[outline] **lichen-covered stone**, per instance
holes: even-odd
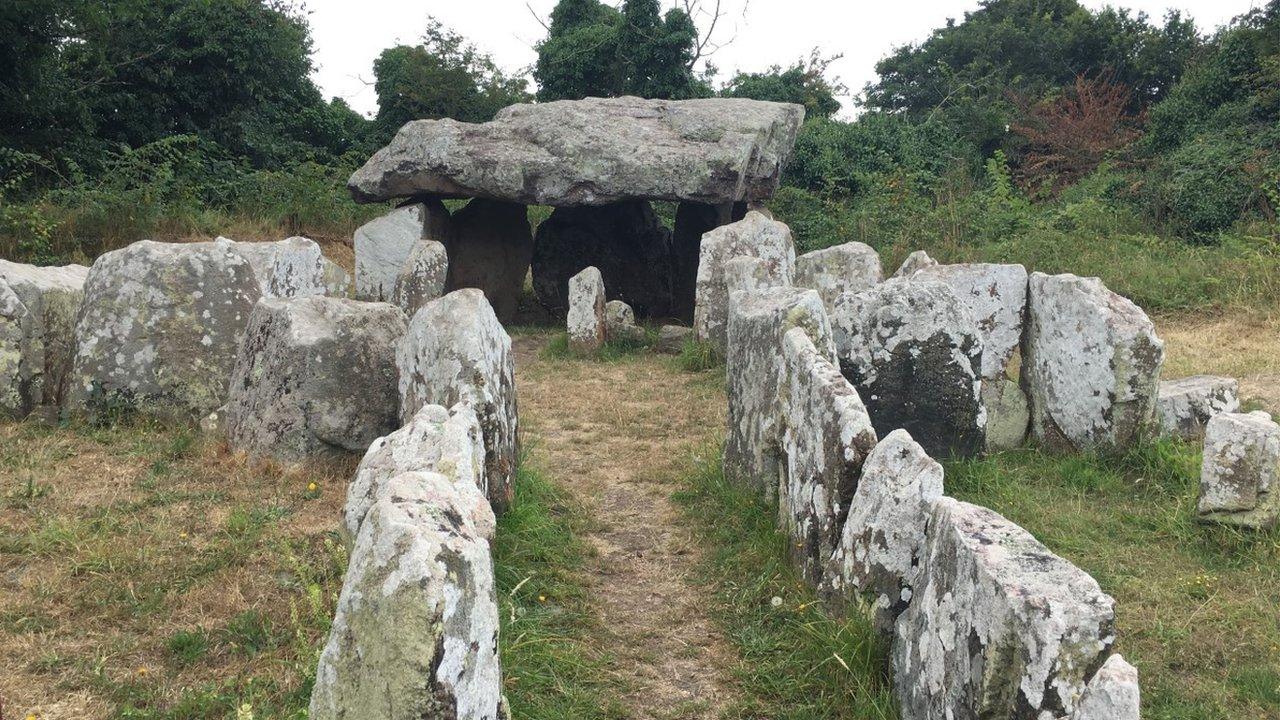
[[[699,340],[711,343],[719,351],[725,350],[729,300],[729,290],[725,274],[725,265],[736,256],[758,257],[768,265],[773,275],[781,279],[780,285],[791,285],[794,279],[795,253],[790,229],[784,224],[772,220],[760,212],[751,211],[740,221],[716,228],[703,236],[696,285],[696,304],[694,316],[694,331]]]
[[[141,241],[100,256],[88,272],[76,328],[76,354],[67,393],[67,406],[80,410],[98,411],[132,407],[160,415],[198,420],[226,402],[229,379],[249,316],[262,291],[250,264],[230,241],[176,244]]]
[[[423,305],[442,296],[444,292],[449,264],[445,245],[437,241],[425,239],[415,244],[396,278],[389,302],[399,307],[410,317]]]
[[[386,489],[393,478],[405,472],[437,472],[461,483],[470,483],[488,496],[483,437],[479,419],[470,403],[462,402],[448,409],[438,405],[424,405],[411,420],[398,430],[373,441],[363,457],[347,490],[342,527],[348,542],[356,538],[366,515],[377,499],[386,495]]]
[[[424,240],[445,241],[448,237],[450,222],[449,212],[439,200],[433,199],[403,206],[366,223],[355,231],[353,242],[355,261],[356,299],[372,301],[390,301],[396,282],[416,246]]]
[[[656,352],[678,355],[682,353],[687,342],[693,339],[693,328],[675,325],[664,325],[659,328],[658,338],[654,346]]]
[[[462,289],[424,305],[410,321],[408,330],[396,350],[401,403],[401,420],[407,424],[425,404],[434,404],[450,408],[459,402],[470,402],[480,420],[486,449],[485,470],[489,498],[498,513],[506,508],[511,499],[512,484],[518,453],[518,424],[514,364],[510,337],[502,327],[482,292],[477,289]]]
[[[399,426],[398,383],[394,352],[408,322],[402,310],[390,304],[315,296],[298,299],[261,298],[250,317],[231,378],[224,423],[231,446],[286,462],[297,462],[313,457],[365,450],[374,440]]]
[[[1252,528],[1269,528],[1275,526],[1280,518],[1280,428],[1265,411],[1246,413],[1220,413],[1211,418],[1206,427],[1201,471],[1198,515],[1201,520]]]
[[[949,286],[937,281],[892,279],[861,293],[847,293],[838,298],[832,324],[841,370],[862,396],[878,434],[884,436],[897,428],[907,429],[930,455],[971,457],[984,450],[986,415],[981,396],[981,337],[974,322]]]
[[[878,253],[868,245],[858,242],[850,242],[810,252],[796,257],[795,286],[818,290],[829,313],[833,312],[836,298],[846,292],[859,292],[879,284],[883,279],[883,271]]]
[[[910,278],[917,272],[922,269],[934,266],[938,264],[926,251],[918,250],[909,254],[900,267],[896,270],[892,276],[894,278]]]
[[[1089,681],[1114,642],[1114,603],[1090,576],[1048,550],[1024,530],[990,510],[944,497],[934,502],[921,573],[911,601],[896,623],[892,653],[895,684],[903,717],[918,720],[948,720],[952,718],[1018,718],[1028,720],[1060,720],[1074,712]]]
[[[982,356],[981,371],[983,379],[997,379],[1006,377],[1010,362],[1019,348],[1023,333],[1027,301],[1028,276],[1024,266],[1015,264],[968,263],[970,264],[933,265],[918,269],[911,277],[915,280],[930,279],[942,282],[950,287],[973,318],[982,340]]]
[[[983,379],[981,391],[983,403],[987,419],[985,431],[987,452],[997,452],[1010,450],[1021,446],[1026,438],[1030,421],[1030,406],[1026,394],[1019,383],[1006,377],[991,379]]]
[[[533,241],[526,205],[482,199],[474,199],[452,216],[446,244],[448,251],[448,277],[444,292],[465,288],[478,288],[484,292],[499,319],[505,322],[514,319],[526,277],[529,272],[533,248]]]
[[[324,294],[331,297],[346,298],[353,298],[355,294],[354,279],[344,268],[326,257],[322,259],[322,273],[324,289]]]
[[[604,313],[606,337],[610,341],[639,342],[645,340],[645,333],[644,329],[636,325],[634,313],[630,306],[619,300],[611,300],[605,303]]]
[[[569,303],[567,317],[567,328],[569,347],[573,350],[581,352],[592,352],[601,348],[606,340],[605,307],[605,288],[600,272],[594,267],[587,267],[569,280]]]
[[[1149,431],[1153,422],[1164,347],[1147,315],[1130,301],[1108,290],[1098,278],[1032,273],[1029,284],[1029,317],[1022,358],[1023,382],[1031,401],[1033,434],[1041,444],[1051,449],[1072,451],[1087,450],[1113,451],[1130,447]]]
[[[1213,416],[1224,412],[1233,413],[1239,410],[1238,383],[1234,378],[1203,375],[1189,377],[1161,382],[1158,387],[1157,416],[1162,433],[1185,440],[1199,440],[1203,438],[1207,423]]]
[[[1140,692],[1138,671],[1119,654],[1112,654],[1088,683],[1074,713],[1070,716],[1070,720],[1140,720]]]
[[[921,571],[933,503],[943,495],[943,469],[911,437],[906,430],[897,429],[881,440],[867,456],[836,547],[831,554],[823,585],[824,595],[850,605],[859,593],[869,595],[877,627],[891,633],[894,621],[910,602]]]
[[[754,293],[736,292],[731,303],[727,334],[726,369],[728,397],[728,430],[724,453],[724,471],[729,480],[759,490],[769,497],[776,497],[781,461],[778,385],[784,372],[783,337],[790,328],[803,328],[823,357],[834,357],[830,328],[820,298],[815,291],[776,286]]]
[[[876,444],[876,435],[858,393],[840,373],[828,346],[826,355],[818,351],[804,328],[788,329],[783,338],[783,376],[779,389],[779,444],[785,471],[780,478],[778,492],[781,526],[789,537],[791,554],[806,579],[815,586],[822,581],[827,562],[836,546],[867,456]]]
[[[88,268],[80,265],[41,267],[0,260],[0,416],[24,417],[38,408],[57,409],[63,401],[74,354],[74,330]]]
[[[739,292],[756,293],[764,289],[774,287],[785,287],[789,285],[778,267],[760,258],[748,256],[739,256],[730,259],[724,266],[725,285],[731,302],[734,294]]]
[[[502,716],[502,684],[498,650],[499,617],[490,549],[495,517],[478,488],[437,473],[404,473],[394,477],[368,512],[354,544],[333,623],[318,665],[308,713],[313,720],[420,720],[424,718],[495,720]]]
[[[261,296],[269,298],[291,298],[325,294],[325,271],[322,252],[318,244],[304,237],[295,236],[281,241],[271,242],[236,242],[221,237],[216,240],[229,243],[229,247],[247,260],[252,268],[259,285]]]

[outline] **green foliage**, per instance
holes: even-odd
[[[679,354],[676,359],[676,364],[683,372],[698,373],[721,368],[724,364],[723,354],[710,342],[700,341],[690,337],[684,343]]]
[[[824,57],[815,49],[807,61],[801,60],[785,69],[778,65],[771,66],[767,71],[754,73],[738,72],[720,92],[722,96],[801,104],[805,106],[807,118],[827,118],[839,111],[841,106],[835,96],[848,90],[836,79],[827,79],[829,65],[841,56]]]

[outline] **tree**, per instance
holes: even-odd
[[[848,89],[836,79],[828,79],[827,75],[830,65],[841,56],[823,57],[816,48],[807,60],[799,60],[785,70],[777,64],[762,73],[737,73],[721,91],[722,96],[801,104],[805,106],[807,118],[827,118],[839,111],[841,106],[835,95],[845,93]]]

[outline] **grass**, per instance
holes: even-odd
[[[1212,720],[1232,718],[1280,718],[1280,531],[1256,533],[1196,523],[1193,512],[1198,491],[1199,451],[1193,445],[1166,441],[1145,445],[1119,457],[1052,456],[1029,448],[984,459],[947,464],[947,494],[991,507],[1021,525],[1052,549],[1093,575],[1117,603],[1118,649],[1141,673],[1144,718],[1151,720]]]
[[[718,448],[701,456],[688,476],[688,489],[676,495],[689,521],[710,549],[704,571],[706,582],[714,589],[715,605],[711,610],[721,629],[738,648],[742,660],[735,669],[743,697],[726,717],[808,720],[831,719],[884,720],[899,717],[888,672],[887,646],[866,616],[831,618],[788,563],[785,538],[775,529],[776,511],[757,499],[752,491],[731,485],[722,476]]]
[[[541,352],[544,360],[595,360],[601,362],[617,362],[634,355],[648,351],[656,340],[656,331],[645,326],[645,337],[641,339],[619,338],[607,340],[602,347],[594,351],[582,351],[570,347],[567,332],[560,332],[551,336]]]

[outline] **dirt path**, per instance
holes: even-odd
[[[737,657],[707,615],[708,597],[691,576],[703,550],[683,527],[680,509],[670,500],[691,454],[721,436],[724,420],[724,399],[706,380],[672,369],[663,357],[639,356],[615,363],[540,358],[547,335],[526,335],[515,338],[521,425],[535,465],[590,506],[598,523],[587,539],[596,551],[587,566],[587,582],[594,593],[605,632],[604,649],[617,659],[615,671],[626,696],[621,699],[634,719],[716,718],[734,697],[730,670]]]

